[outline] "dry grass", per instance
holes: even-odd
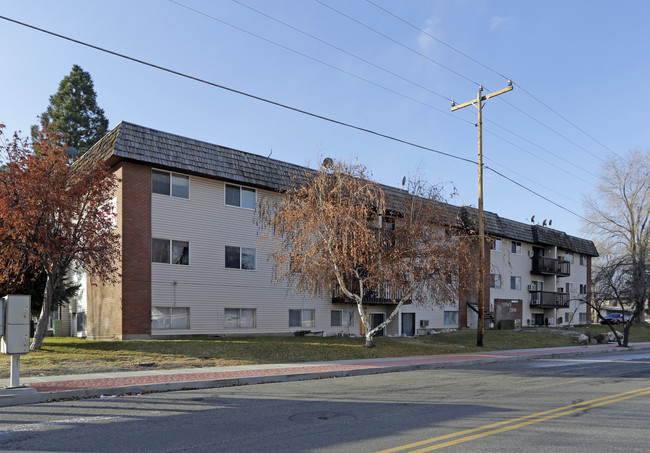
[[[595,332],[608,331],[607,326],[577,326],[569,332],[561,329],[547,328],[525,329],[518,331],[486,330],[484,340],[484,348],[476,348],[476,331],[464,329],[452,332],[416,338],[377,338],[377,347],[370,349],[365,348],[363,338],[279,337],[243,337],[132,341],[95,341],[72,338],[46,338],[42,350],[29,353],[21,358],[21,375],[25,377],[43,375],[58,375],[151,369],[189,368],[274,363],[287,363],[434,355],[493,350],[569,346],[574,344],[577,332]],[[633,326],[630,341],[650,341],[650,326]],[[9,378],[9,356],[0,355],[0,378]]]

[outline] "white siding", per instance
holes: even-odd
[[[502,251],[490,250],[490,274],[501,274],[502,284],[500,289],[490,287],[490,311],[494,310],[494,299],[522,300],[522,326],[526,326],[534,313],[542,314],[553,325],[557,325],[556,319],[562,317],[562,325],[566,325],[569,321],[566,317],[566,312],[572,312],[574,323],[578,323],[579,313],[586,313],[587,308],[585,303],[581,303],[577,300],[571,300],[569,308],[550,309],[530,308],[531,297],[528,288],[534,281],[543,282],[544,291],[556,292],[560,288],[565,288],[566,281],[574,284],[571,299],[584,298],[584,295],[579,295],[580,284],[587,284],[587,265],[580,265],[580,255],[574,252],[574,261],[570,267],[570,276],[564,277],[531,274],[533,245],[528,243],[521,243],[521,255],[511,252],[511,240],[504,239]],[[545,246],[544,251],[544,257],[556,258],[567,253],[552,246]],[[521,276],[521,290],[510,289],[510,280],[511,276]],[[472,312],[468,312],[468,318],[475,327],[476,315]]]
[[[254,221],[254,210],[224,205],[225,186],[223,182],[197,177],[190,177],[190,199],[176,198],[152,193],[152,237],[190,242],[189,266],[156,263],[152,263],[152,306],[174,306],[190,308],[190,330],[155,329],[152,335],[204,334],[285,333],[306,328],[289,328],[289,309],[316,309],[316,325],[309,330],[332,332],[346,331],[359,332],[359,320],[356,314],[354,328],[330,327],[330,309],[354,308],[354,306],[331,305],[331,298],[317,298],[295,293],[285,284],[272,285],[272,263],[267,260],[268,247],[262,248],[258,245],[259,233]],[[225,246],[256,248],[256,270],[229,269],[225,267]],[[256,310],[256,328],[224,328],[224,308],[252,308]],[[258,202],[261,196],[278,196],[270,192],[257,190]]]

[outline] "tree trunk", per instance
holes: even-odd
[[[365,336],[366,338],[365,343],[365,347],[367,348],[371,348],[375,347],[374,336],[369,333],[371,332],[367,332]]]
[[[45,289],[42,308],[34,334],[33,340],[30,346],[30,350],[39,350],[42,346],[51,313],[51,305],[54,293],[55,283],[48,272],[48,274]]]
[[[629,321],[624,324],[623,337],[622,347],[628,347],[628,343],[630,327],[631,327],[632,321]]]

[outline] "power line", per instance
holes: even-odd
[[[373,67],[411,84],[448,101],[452,103],[452,99],[442,94],[428,88],[422,85],[374,63],[333,44],[307,32],[278,19],[268,14],[254,8],[238,0],[231,0],[234,2],[265,17],[278,23],[295,31],[311,38],[334,49],[365,63]],[[197,12],[197,11],[173,0],[168,0],[171,2]]]
[[[500,73],[494,69],[475,59],[469,55],[464,53],[447,43],[432,35],[425,30],[423,30],[399,16],[377,4],[370,0],[365,0],[370,4],[390,15],[400,21],[422,33],[459,54],[463,56],[506,80],[510,80],[510,78]]]
[[[409,146],[428,151],[458,160],[477,165],[476,161],[421,145],[402,139],[348,123],[310,112],[278,102],[212,82],[136,58],[132,57],[54,32],[1,15],[0,19],[10,22],[71,42],[140,64],[191,80],[247,97],[298,113],[380,137]],[[486,166],[486,168],[505,179],[556,206],[584,220],[589,221],[573,211],[564,207],[518,182],[491,168]]]
[[[323,2],[320,0],[313,0],[325,7],[343,16],[369,30],[375,33],[413,53],[451,72],[477,86],[481,84],[473,80],[449,67],[406,45],[377,30],[362,22]]]
[[[519,84],[516,84],[519,88],[532,98],[552,112],[562,119],[567,122],[575,128],[610,152],[620,157],[620,155],[585,131],[568,119],[552,108]]]
[[[580,149],[586,152],[593,157],[600,160],[602,162],[606,162],[601,157],[588,150],[565,136],[544,123],[534,117],[516,106],[507,100],[502,100],[513,108],[531,119],[557,135],[575,146]],[[520,85],[516,84],[518,87]]]
[[[592,223],[590,220],[571,210],[557,203],[550,199],[527,187],[513,179],[494,169],[485,165],[485,169],[489,170],[505,179],[538,197],[543,199],[561,209],[570,213],[583,220],[587,222]]]
[[[578,179],[591,186],[595,188],[595,185],[583,178],[575,174],[570,172],[566,169],[549,161],[526,149],[514,143],[487,129],[483,129],[488,132],[493,136],[513,146],[543,162],[563,172],[576,179]]]
[[[169,73],[201,83],[228,91],[305,115],[323,120],[328,122],[364,132],[413,147],[449,157],[458,160],[478,165],[476,161],[421,145],[402,139],[348,123],[291,106],[219,84],[174,70],[136,58],[132,57],[88,43],[13,19],[4,16],[0,16],[1,19],[38,31],[106,53]]]
[[[412,97],[353,73],[330,64],[319,59],[279,43],[215,17],[204,12],[178,2],[174,0],[167,0],[170,2],[217,22],[281,48],[340,72],[377,87],[401,97],[453,118],[458,119],[456,116],[452,115],[447,111],[440,109],[432,105]],[[446,97],[441,94],[427,88],[360,58],[355,56],[357,58],[367,63],[385,71],[401,79],[413,84],[447,100],[451,101],[451,98]],[[274,18],[247,6],[235,0],[233,1],[251,9],[274,20]],[[472,125],[471,121],[461,119],[460,120]],[[289,25],[283,24],[298,31],[301,31]],[[313,38],[325,43],[326,42],[319,39],[320,38],[313,37]],[[336,49],[347,53],[343,50],[335,47]],[[313,36],[304,33],[311,37]]]
[[[576,203],[580,203],[579,201],[572,198],[563,193],[549,187],[543,184],[533,180],[527,175],[523,175],[497,161],[486,156],[484,156],[484,160],[490,161],[497,165],[498,165],[509,172],[522,178],[527,179],[532,182],[547,190],[548,191],[560,196],[564,198],[569,201]]]
[[[169,0],[170,2],[215,21],[294,53],[355,78],[380,88],[433,110],[469,124],[473,124],[473,122],[458,117],[429,104],[367,79],[313,57],[249,31],[206,13],[173,0]],[[346,54],[408,82],[445,99],[451,101],[451,99],[412,81],[330,43],[245,4],[237,0],[232,1],[267,18],[318,41]],[[568,164],[596,177],[596,175],[554,153],[547,149],[496,123],[492,123],[520,139],[552,155]],[[537,156],[507,140],[502,138],[506,142],[536,157]],[[513,106],[516,109],[543,125],[545,125],[525,112]],[[587,180],[577,177],[583,181],[590,184]],[[549,164],[558,168],[555,164]],[[540,158],[544,162],[549,162]]]
[[[365,1],[398,20],[422,33],[448,48],[470,60],[495,74],[505,79],[510,79],[496,70],[479,61],[429,33],[394,13],[370,0]],[[589,138],[613,154],[618,155],[617,153],[608,147],[547,104],[517,83],[517,87],[536,101],[563,120],[568,123]],[[565,137],[530,115],[516,107],[506,99],[502,99],[502,101],[519,111],[558,135],[594,157],[604,162],[602,158],[596,155]]]
[[[502,126],[495,122],[487,119],[483,121],[493,124],[498,127],[520,139],[534,146],[535,146],[562,161],[576,168],[597,178],[597,175],[589,171],[578,165],[571,162],[559,155],[525,138],[511,130]],[[521,149],[523,149],[510,142],[500,137],[498,137],[510,144]]]

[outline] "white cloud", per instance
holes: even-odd
[[[502,24],[509,20],[509,18],[507,17],[493,16],[490,20],[490,30],[493,30],[497,28]]]
[[[418,38],[418,44],[421,51],[427,51],[435,44],[435,40],[431,36],[441,39],[442,34],[440,24],[440,19],[435,15],[426,20],[426,27],[423,29]]]

